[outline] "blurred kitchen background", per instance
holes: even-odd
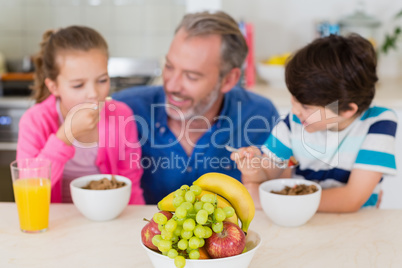
[[[0,0],[0,51],[8,62],[17,61],[36,52],[43,32],[48,29],[62,27],[74,24],[86,25],[94,28],[104,35],[110,46],[110,53],[112,57],[133,57],[162,59],[165,54],[172,37],[175,27],[187,10],[191,10],[195,6],[218,7],[232,15],[235,19],[249,22],[253,24],[255,29],[255,59],[261,60],[273,54],[292,51],[309,42],[317,36],[316,24],[325,21],[336,24],[344,17],[353,14],[362,3],[366,13],[382,23],[378,28],[376,39],[377,43],[383,42],[385,34],[393,29],[394,25],[393,17],[402,9],[402,1],[388,0],[367,0],[363,1],[353,0],[329,0],[325,1],[313,0],[300,1],[294,0],[190,0],[11,0]],[[395,68],[389,68],[385,73],[393,74]]]
[[[304,0],[163,0],[0,0],[0,195],[0,201],[12,199],[11,182],[9,178],[9,164],[15,157],[15,152],[19,118],[32,103],[27,96],[30,92],[28,86],[32,81],[32,71],[31,56],[38,51],[43,32],[49,29],[75,25],[86,25],[99,31],[106,39],[109,45],[111,58],[109,68],[112,79],[112,89],[115,90],[137,84],[160,83],[161,65],[177,25],[185,13],[204,9],[213,10],[221,9],[233,16],[236,20],[246,22],[252,31],[252,65],[267,61],[276,55],[292,52],[310,42],[315,38],[333,32],[355,30],[371,40],[379,51],[384,42],[386,34],[392,34],[398,27],[402,27],[402,17],[395,19],[396,15],[402,11],[402,1],[390,0]],[[402,77],[402,37],[396,41],[397,49],[390,49],[388,53],[379,53],[379,70],[380,80]],[[266,93],[282,111],[287,110],[289,105],[287,96],[264,88]],[[395,207],[395,200],[384,199],[385,207]],[[397,105],[399,118],[402,119],[402,97]],[[398,102],[398,93],[388,98]],[[257,77],[257,83],[266,83]],[[285,99],[286,104],[281,108],[281,102]],[[402,209],[402,201],[396,206]],[[272,87],[275,83],[267,84]],[[6,181],[8,185],[2,187]]]

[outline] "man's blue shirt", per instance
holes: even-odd
[[[188,156],[178,140],[186,137],[176,137],[169,128],[167,124],[167,116],[165,108],[165,94],[162,86],[143,86],[131,88],[115,93],[112,98],[124,102],[132,108],[137,124],[140,142],[142,146],[142,154],[141,165],[145,169],[140,183],[144,191],[144,197],[147,204],[155,204],[168,194],[184,184],[190,185],[200,176],[209,172],[220,172],[231,176],[241,181],[241,173],[236,167],[234,161],[230,160],[230,152],[226,151],[224,146],[228,144],[236,148],[254,145],[260,147],[268,137],[279,116],[273,104],[267,99],[238,87],[234,88],[225,95],[222,109],[217,121],[203,134],[196,144],[191,156]]]

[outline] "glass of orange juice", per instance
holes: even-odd
[[[24,159],[13,161],[10,165],[13,183],[14,196],[18,211],[20,225],[20,229],[24,232],[29,233],[37,233],[46,231],[48,227],[51,186],[50,178],[51,170],[51,162],[48,160],[31,158],[33,159]]]

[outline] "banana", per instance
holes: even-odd
[[[176,208],[173,206],[174,192],[176,191],[173,191],[162,199],[162,200],[158,202],[157,206],[159,210],[166,211],[174,212]]]
[[[160,202],[158,202],[157,206],[159,210],[168,211],[174,212],[176,209],[173,205],[174,194],[175,190],[173,192],[164,197]],[[220,196],[216,194],[217,200],[217,207],[222,208],[230,206],[232,206],[227,200]],[[236,214],[236,213],[231,217],[224,220],[229,221],[238,225],[238,218]],[[209,191],[203,190],[200,195],[199,195],[195,198],[200,199],[203,195],[208,194],[214,194],[215,196],[215,193]]]
[[[197,199],[201,199],[202,196],[206,194],[212,194],[216,195],[217,201],[217,207],[220,208],[224,208],[229,206],[232,207],[232,206],[226,199],[219,195],[213,192],[207,191],[208,190],[203,190],[200,195],[197,196]],[[237,224],[235,225],[238,225],[238,218],[235,212],[234,215],[232,217],[224,219],[227,221]]]
[[[194,185],[198,185],[204,190],[210,191],[215,193],[219,195],[228,200],[235,210],[237,215],[242,223],[241,229],[246,233],[255,214],[255,208],[253,200],[251,196],[248,191],[241,182],[227,175],[219,173],[206,173],[193,182]]]

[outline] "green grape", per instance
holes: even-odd
[[[216,208],[214,212],[214,217],[216,221],[221,222],[225,220],[226,218],[226,214],[222,208]],[[166,224],[165,227],[166,229]]]
[[[173,219],[169,219],[165,225],[165,229],[169,232],[173,232],[176,228],[177,226],[177,222]]]
[[[185,200],[188,202],[193,203],[195,200],[195,196],[194,192],[191,191],[187,191],[189,192],[186,192],[185,196]]]
[[[169,252],[162,252],[162,255],[167,256],[167,253]]]
[[[206,234],[206,232],[203,226],[201,225],[197,225],[194,230],[194,235],[199,238],[204,238]]]
[[[203,247],[205,244],[205,240],[201,238],[199,239],[200,241],[199,248]]]
[[[213,232],[211,228],[207,226],[204,226],[205,231],[206,233],[204,237],[204,238],[208,238],[211,237]]]
[[[177,250],[176,250],[172,248],[173,249],[171,249],[167,252],[167,256],[172,259],[173,259],[178,256],[178,254]]]
[[[190,188],[188,185],[183,185],[179,188],[182,190],[188,191]]]
[[[205,202],[206,203],[214,203],[216,198],[214,194],[206,194],[201,197],[201,201]]]
[[[192,250],[189,254],[189,258],[192,259],[199,259],[200,257],[200,255],[199,250]]]
[[[164,228],[161,232],[161,235],[162,239],[167,240],[171,240],[173,236],[173,233],[168,231],[165,229]]]
[[[195,249],[199,248],[199,244],[200,244],[199,238],[198,238],[194,236],[190,238],[188,242],[188,244],[189,248],[194,249]]]
[[[182,226],[184,222],[186,219],[186,217],[182,217],[184,218],[178,218],[176,221],[178,225],[178,226]]]
[[[172,202],[174,207],[177,208],[184,202],[184,197],[182,196],[178,196],[174,198]]]
[[[158,248],[161,252],[168,252],[172,247],[172,242],[170,240],[166,240],[162,239],[159,243]]]
[[[198,224],[205,224],[208,220],[208,212],[206,210],[202,209],[198,211],[196,215],[196,220]]]
[[[192,204],[192,203],[186,201],[184,202],[180,205],[180,207],[184,207],[187,211],[188,212],[192,212],[190,211],[194,210],[194,208]]]
[[[182,225],[178,225],[174,231],[173,234],[176,236],[180,236],[181,232],[183,228]]]
[[[183,229],[187,231],[193,231],[195,227],[195,223],[194,219],[190,218],[188,218],[188,220],[187,218],[183,224]]]
[[[181,237],[188,240],[189,239],[193,236],[193,231],[187,231],[183,229],[181,233]]]
[[[195,202],[194,207],[195,212],[197,212],[202,209],[204,202],[200,201],[196,201],[198,202]]]
[[[186,263],[185,258],[182,256],[176,256],[174,260],[174,263],[177,268],[184,268]]]
[[[178,242],[179,238],[178,236],[173,234],[173,237],[171,239],[172,243],[174,244]]]
[[[177,245],[180,250],[186,250],[188,246],[188,240],[186,239],[181,239],[178,243]]]
[[[162,225],[166,223],[167,222],[167,218],[164,214],[157,212],[159,213],[155,213],[153,217],[153,220],[158,224],[162,224]]]
[[[161,231],[163,230],[164,226],[165,225],[159,224],[158,225],[158,230]]]
[[[175,215],[180,219],[184,219],[187,215],[187,210],[184,206],[180,205],[177,209],[176,207]],[[178,222],[179,224],[179,221]]]
[[[228,206],[228,207],[223,208],[224,211],[226,215],[226,218],[228,218],[232,217],[235,213],[235,211],[233,207]]]
[[[192,185],[191,187],[190,185],[190,192],[191,190],[194,194],[196,196],[200,195],[202,191],[202,188],[200,186],[196,185]]]
[[[162,239],[161,235],[155,235],[152,239],[153,246],[154,244],[157,248],[159,244],[159,243]]]
[[[174,197],[183,196],[183,198],[186,191],[182,190],[183,189],[179,189],[174,192]]]
[[[223,228],[223,222],[217,222],[212,224],[212,230],[216,233],[218,233],[222,232]]]
[[[214,212],[215,208],[211,203],[204,203],[203,208],[205,210],[209,213],[207,214],[212,214]]]

